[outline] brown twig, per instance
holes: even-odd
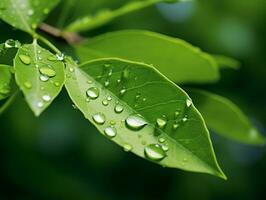
[[[82,36],[77,33],[71,32],[63,32],[59,29],[50,25],[46,24],[47,23],[42,23],[39,27],[39,29],[55,37],[59,38],[63,38],[65,40],[70,44],[77,44],[83,41],[85,39]]]

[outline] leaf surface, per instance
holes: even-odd
[[[39,23],[43,21],[46,16],[59,2],[59,0],[1,0],[0,3],[0,19],[1,19],[14,27],[27,32],[32,33],[37,27]]]
[[[56,56],[47,50],[39,46],[36,40],[31,44],[23,45],[18,51],[14,61],[15,75],[16,81],[25,96],[26,100],[36,116],[39,116],[51,103],[59,93],[61,90],[65,80],[64,68],[64,64],[56,59]]]
[[[265,143],[265,139],[252,124],[243,112],[234,103],[227,99],[221,96],[209,92],[193,89],[189,89],[189,93],[192,98],[195,105],[199,110],[203,116],[205,120],[208,127],[213,130],[217,133],[227,138],[243,143],[256,145]]]
[[[136,1],[132,1],[119,8],[115,10],[112,10],[106,9],[99,12],[94,16],[90,16],[88,15],[77,20],[68,25],[65,30],[67,32],[77,32],[86,31],[97,28],[119,17],[132,12],[139,10],[157,3],[168,2],[173,2],[175,1],[163,0],[149,0],[141,1],[143,0],[140,0]]]
[[[180,39],[173,38],[152,32],[144,31],[129,31],[122,31],[105,34],[91,39],[75,47],[78,55],[82,62],[91,59],[109,57],[116,57],[129,60],[152,64],[162,73],[172,80],[178,83],[200,83],[213,82],[219,80],[219,74],[218,67],[214,59],[209,55],[203,52],[197,48]]]
[[[217,63],[220,67],[220,68],[224,69],[223,68],[227,69],[225,68],[234,69],[239,69],[240,67],[240,62],[237,60],[233,58],[227,56],[221,55],[213,55],[213,56],[215,59]]]
[[[102,133],[119,145],[123,146],[126,151],[131,151],[139,156],[155,162],[164,166],[178,168],[185,170],[212,174],[220,177],[225,178],[217,163],[209,135],[208,131],[200,114],[192,104],[187,94],[181,89],[162,75],[152,67],[145,64],[112,58],[108,59],[104,59],[94,60],[83,64],[79,67],[75,66],[75,63],[67,63],[67,70],[66,88],[72,100],[88,120],[92,122],[98,129]]]
[[[11,67],[9,66],[0,64],[0,100],[7,98],[11,94],[12,90],[12,86],[13,80],[12,75],[10,69]]]

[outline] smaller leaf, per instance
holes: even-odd
[[[14,27],[27,32],[32,33],[37,27],[39,23],[43,21],[46,16],[59,2],[59,0],[22,0],[24,1],[18,0],[1,0],[0,3],[0,19],[1,19]]]
[[[57,57],[47,50],[39,46],[35,40],[32,44],[23,45],[19,50],[16,56],[14,61],[15,71],[15,76],[17,83],[24,94],[29,105],[34,112],[36,116],[39,116],[51,103],[59,93],[61,90],[65,80],[64,68],[64,64],[60,61],[55,58]]]
[[[245,115],[234,103],[227,99],[221,96],[208,92],[200,90],[194,89],[188,89],[189,93],[192,98],[195,105],[199,110],[203,116],[206,122],[208,127],[213,130],[217,133],[227,138],[243,143],[256,145],[265,144],[265,139],[257,130],[251,123]]]
[[[183,40],[152,32],[139,30],[128,30],[124,31],[120,31],[104,34],[94,38],[92,38],[79,45],[75,46],[77,54],[81,61],[86,61],[90,59],[109,57],[115,57],[154,65],[158,70],[169,78],[169,79],[178,83],[199,83],[214,82],[219,80],[219,69],[213,57]]]
[[[233,69],[239,69],[240,67],[240,62],[237,60],[233,58],[222,55],[212,55],[215,59],[218,65],[221,69],[225,68],[226,70],[226,68]]]
[[[86,31],[97,28],[119,17],[132,12],[139,10],[157,3],[166,2],[170,3],[176,1],[172,0],[147,0],[143,1],[139,0],[140,1],[136,1],[130,2],[126,4],[122,7],[116,10],[103,10],[95,15],[96,16],[86,16],[75,21],[66,27],[65,32],[77,32]]]
[[[0,100],[7,98],[11,94],[13,86],[13,79],[11,71],[10,72],[11,67],[6,65],[1,65],[0,63]]]

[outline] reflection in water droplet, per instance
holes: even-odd
[[[59,61],[63,61],[65,57],[66,56],[62,53],[60,54],[56,54],[56,59]]]
[[[104,106],[108,106],[108,104],[109,104],[107,100],[103,100],[102,103]]]
[[[113,127],[109,127],[105,128],[104,132],[106,136],[107,136],[111,138],[115,137],[117,133],[116,129]]]
[[[109,80],[106,80],[104,84],[105,87],[108,87],[110,84]]]
[[[37,105],[37,107],[42,108],[44,106],[43,102],[38,102]]]
[[[108,101],[111,101],[112,99],[111,95],[110,97],[109,95],[107,98]]]
[[[43,95],[42,98],[44,101],[49,102],[51,99],[52,98],[48,95]]]
[[[147,122],[139,115],[132,115],[128,117],[125,122],[127,127],[132,130],[139,130],[143,128],[143,127],[147,125]]]
[[[41,74],[47,76],[48,77],[52,77],[56,76],[56,71],[53,69],[49,67],[40,67],[39,70]]]
[[[161,160],[166,157],[166,153],[165,152],[162,148],[161,145],[157,144],[151,144],[149,145],[144,148],[144,152],[147,158],[148,158],[155,161]]]
[[[45,82],[49,80],[49,77],[44,75],[40,75],[40,77],[39,77],[41,81]]]
[[[112,126],[116,124],[117,123],[113,120],[111,120],[110,122],[110,126],[111,124]]]
[[[161,137],[157,140],[161,143],[164,143],[165,142],[165,138]]]
[[[186,117],[182,118],[182,121],[185,122],[189,119],[185,116]]]
[[[163,151],[167,152],[169,149],[169,147],[165,144],[161,145],[161,146],[163,150]]]
[[[189,99],[187,99],[186,102],[187,107],[190,107],[192,105],[192,101]]]
[[[121,104],[117,104],[114,109],[114,110],[116,113],[120,113],[123,112],[124,108]]]
[[[120,91],[120,95],[123,96],[126,92],[126,88],[122,88]]]
[[[98,88],[94,87],[89,88],[86,92],[87,96],[91,99],[97,99],[99,96],[99,92]]]
[[[95,123],[100,124],[101,125],[105,123],[105,115],[102,113],[96,113],[98,114],[94,114],[92,117]]]
[[[124,151],[128,152],[132,150],[132,146],[130,144],[126,144],[123,146],[124,150]]]
[[[178,123],[174,123],[173,126],[173,130],[176,130],[179,126],[179,124]]]
[[[31,64],[31,58],[30,57],[26,55],[20,54],[19,57],[22,63],[26,64],[27,65]]]
[[[166,126],[167,122],[165,119],[161,118],[157,118],[156,123],[158,127],[162,129]]]

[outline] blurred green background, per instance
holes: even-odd
[[[185,172],[175,169],[169,169],[153,164],[130,153],[126,153],[119,147],[99,134],[93,126],[85,119],[79,111],[75,110],[64,91],[49,109],[39,118],[35,118],[21,96],[4,115],[0,116],[1,133],[0,138],[0,199],[34,200],[39,199],[63,199],[132,200],[216,199],[265,199],[266,159],[265,147],[257,147],[244,145],[230,141],[220,137],[213,133],[211,135],[218,160],[228,177],[228,181],[224,181],[212,176]],[[160,4],[122,17],[103,27],[82,35],[90,37],[109,31],[128,29],[145,29],[184,39],[210,53],[222,54],[236,58],[242,63],[242,67],[239,71],[229,70],[222,70],[222,80],[214,85],[202,85],[198,86],[230,98],[242,108],[262,133],[266,136],[266,63],[265,59],[266,45],[266,0],[202,0],[195,2],[187,2],[176,4]],[[78,16],[96,12],[107,7],[116,8],[123,4],[125,0],[96,0],[92,1],[78,0],[73,3],[72,8],[69,12],[68,22]],[[26,35],[0,22],[0,41],[3,42],[9,38],[19,39],[23,41],[29,40]],[[46,21],[53,25],[62,7],[72,0],[67,0],[62,3],[51,15]],[[56,41],[66,51],[70,50],[60,41]]]

